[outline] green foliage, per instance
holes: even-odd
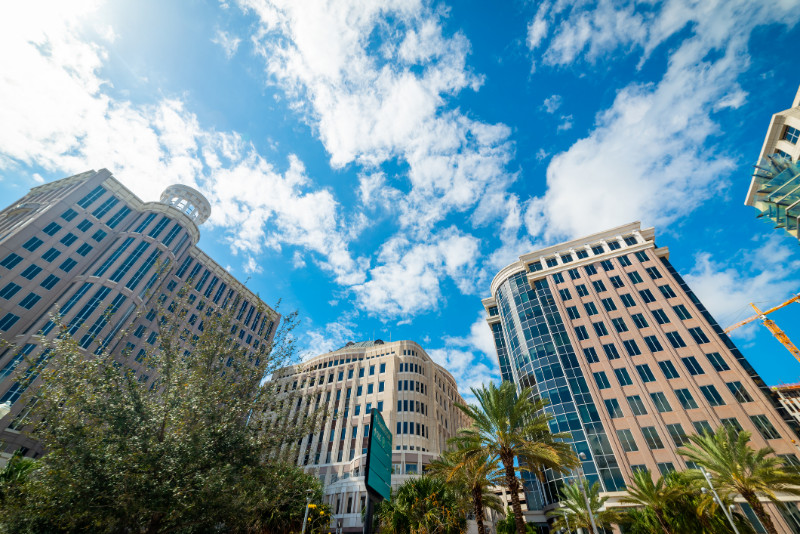
[[[567,527],[567,521],[572,529],[582,528],[591,533],[591,521],[586,504],[586,500],[578,482],[561,486],[560,508],[547,514],[555,518],[553,528],[557,530],[563,527]],[[595,482],[590,486],[585,487],[586,491],[597,528],[611,528],[612,525],[620,522],[621,514],[619,510],[614,508],[602,509],[609,498],[600,496],[600,484]],[[567,520],[563,519],[566,513]]]
[[[39,464],[33,459],[23,457],[18,450],[12,456],[0,472],[0,507],[5,502],[7,494],[16,494],[27,480],[30,474]]]
[[[496,530],[497,534],[516,534],[517,531],[513,512],[510,508],[506,508],[506,517],[496,523]],[[530,523],[526,523],[526,534],[538,534],[540,531],[538,527]]]
[[[287,317],[272,346],[265,343],[254,352],[232,340],[232,308],[205,313],[203,334],[193,339],[185,329],[186,303],[178,299],[174,314],[162,310],[158,343],[146,357],[140,370],[126,353],[87,355],[61,324],[59,336],[46,343],[54,356],[40,375],[42,385],[35,392],[26,428],[49,451],[3,504],[0,532],[202,532],[213,531],[239,532],[299,530],[309,488],[317,501],[322,496],[319,482],[292,464],[276,461],[279,449],[289,461],[297,451],[281,445],[306,433],[316,414],[297,411],[291,395],[281,397],[270,383],[260,386],[262,379],[290,361],[294,352],[290,335],[295,315]]]
[[[497,457],[503,465],[505,476],[504,485],[509,489],[518,534],[525,534],[525,524],[518,496],[520,490],[516,470],[529,470],[541,477],[547,467],[558,473],[566,473],[578,465],[578,460],[567,441],[570,436],[566,433],[551,434],[548,423],[554,417],[543,410],[547,403],[546,399],[535,398],[531,388],[524,389],[518,396],[514,384],[504,381],[499,387],[492,383],[477,390],[473,388],[472,392],[478,401],[477,405],[456,405],[472,419],[472,426],[459,432],[455,440],[463,448],[481,452],[491,457]],[[519,465],[515,466],[515,459],[519,459]]]
[[[470,508],[469,503],[441,478],[423,475],[406,481],[396,492],[393,491],[390,500],[381,502],[376,508],[379,525],[379,532],[402,534],[463,534],[466,530],[466,516]]]

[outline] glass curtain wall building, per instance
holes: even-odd
[[[158,202],[143,202],[114,178],[108,170],[90,171],[33,188],[26,196],[0,212],[0,338],[5,342],[0,348],[0,403],[11,404],[10,413],[0,420],[0,455],[6,456],[21,448],[29,457],[41,454],[40,446],[20,432],[20,414],[26,413],[26,389],[38,387],[35,378],[53,355],[41,347],[40,334],[50,338],[56,334],[51,315],[61,313],[63,323],[87,354],[108,351],[119,356],[146,382],[157,378],[141,364],[146,351],[156,346],[158,335],[156,307],[175,309],[174,300],[181,288],[187,288],[185,327],[186,336],[197,336],[203,329],[203,319],[217,309],[234,306],[238,328],[231,334],[236,343],[253,350],[273,339],[280,316],[196,246],[200,237],[199,227],[210,215],[210,205],[198,191],[183,185],[168,186]],[[26,358],[35,362],[31,368],[21,365]]]
[[[797,425],[669,262],[669,250],[655,245],[653,228],[641,229],[639,223],[634,223],[526,254],[500,272],[491,283],[491,296],[483,301],[494,337],[503,379],[515,383],[518,389],[532,385],[536,394],[551,401],[546,410],[554,415],[552,431],[570,431],[576,452],[586,454],[583,468],[589,481],[597,481],[613,501],[621,497],[635,469],[648,469],[655,474],[685,469],[688,464],[676,452],[688,435],[726,424],[752,432],[753,447],[771,446],[779,454],[796,455]],[[548,471],[543,482],[533,479],[525,481],[529,509],[546,509],[556,504],[562,479]]]

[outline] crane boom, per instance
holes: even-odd
[[[728,333],[755,320],[763,317],[788,305],[794,302],[800,302],[800,294],[798,294],[779,305],[762,312],[753,304],[750,305],[756,310],[757,314],[732,325],[725,329],[724,332]]]
[[[774,321],[765,318],[762,323],[768,328],[775,338],[785,346],[799,362],[800,360],[800,350],[792,343],[788,337],[777,325]]]

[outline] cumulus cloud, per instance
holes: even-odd
[[[218,29],[211,41],[216,44],[220,45],[223,49],[228,59],[231,59],[235,54],[241,41],[241,39],[227,32]]]
[[[560,95],[554,94],[544,100],[542,107],[547,113],[552,114],[559,109],[562,103],[563,99]]]

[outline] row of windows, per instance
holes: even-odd
[[[588,251],[584,250],[577,250],[574,258],[571,252],[562,253],[557,256],[544,259],[548,269],[558,265],[558,259],[560,258],[562,264],[570,263],[576,259],[584,259],[588,257]],[[533,273],[544,269],[540,260],[536,260],[528,264],[529,270]],[[606,252],[602,244],[598,244],[591,247],[593,255],[600,255]],[[638,240],[633,236],[627,236],[622,239],[626,245],[631,246],[636,245]],[[616,241],[610,241],[606,243],[610,251],[618,250],[622,246]],[[642,261],[647,261],[647,255],[642,251],[636,253],[637,257]],[[620,256],[628,261],[627,265],[631,265],[626,256]]]
[[[611,260],[604,260],[597,263],[584,266],[584,270],[587,276],[596,275],[598,271],[596,266],[599,265],[606,272],[614,270],[615,268]],[[649,276],[654,280],[659,279],[663,277],[660,272],[656,267],[646,267],[645,269]],[[581,278],[581,272],[577,267],[566,271],[571,280],[577,280]],[[623,267],[632,265],[631,260],[625,255],[616,257]],[[631,273],[627,273],[633,283],[642,283],[641,276],[635,271]],[[560,284],[564,282],[564,277],[563,272],[559,272],[552,275],[553,280],[556,284]],[[635,254],[638,259],[642,262],[650,261],[644,251],[640,251]],[[618,276],[612,276],[611,279],[615,287],[621,287],[621,281]],[[601,287],[605,287],[601,280],[591,282],[596,288]]]
[[[671,306],[680,320],[687,320],[692,318],[692,316],[686,307],[682,304]],[[645,328],[649,326],[647,319],[640,313],[635,313],[630,315],[638,329]],[[608,312],[616,311],[618,308],[612,297],[600,299],[604,309]],[[583,302],[585,312],[590,317],[599,313],[595,302]],[[662,309],[652,310],[659,324],[665,324],[670,322],[669,318],[664,314]],[[582,316],[577,306],[569,306],[566,308],[569,318],[573,320],[578,319]],[[632,298],[629,294],[618,295],[627,309],[636,305]]]
[[[702,367],[694,356],[688,356],[681,359],[688,372],[693,376],[701,375],[705,373]],[[705,354],[712,366],[718,372],[730,370],[730,368],[719,353],[715,353]],[[660,368],[665,377],[669,380],[680,377],[673,363],[669,360],[657,362]],[[648,364],[641,364],[636,366],[637,371],[645,383],[652,382],[655,378]],[[584,349],[584,353],[589,363],[596,363],[599,359],[594,348]],[[620,356],[614,352],[617,350],[613,347],[613,351],[607,349],[606,353],[610,360],[616,359]],[[603,377],[604,383],[608,383],[604,371],[599,371],[594,375]],[[624,367],[614,371],[627,375],[627,371]],[[599,389],[605,389],[603,386]]]
[[[399,368],[399,372],[404,373],[413,373],[420,374],[424,376],[424,367],[420,364],[408,362],[400,364]]]
[[[676,294],[669,284],[668,283],[657,287],[665,299],[676,298]],[[640,297],[647,303],[650,303],[656,300],[650,289],[639,290]],[[596,293],[601,293],[607,291],[605,283],[601,280],[591,282]],[[585,284],[577,284],[575,289],[579,297],[584,297],[589,296],[589,292]],[[569,288],[558,289],[562,301],[568,301],[572,299],[572,295]],[[625,286],[619,277],[613,276],[609,279],[616,290]],[[626,307],[630,307],[635,305],[629,295],[619,295]],[[644,282],[636,271],[628,274],[634,284]]]
[[[404,434],[416,435],[425,438],[429,438],[428,431],[428,427],[424,424],[413,422],[401,422],[397,421],[397,435]]]
[[[741,403],[745,403],[754,401],[751,396],[739,381],[725,383],[729,390],[736,400]],[[713,384],[699,387],[710,406],[721,406],[726,404]],[[688,389],[683,388],[675,390],[676,397],[684,409],[694,409],[699,407]],[[673,410],[664,392],[651,392],[650,396],[659,413],[667,413]],[[633,415],[638,416],[648,414],[639,394],[625,397]],[[617,398],[603,400],[610,417],[615,418],[625,417]]]
[[[687,329],[695,343],[699,345],[711,342],[704,331],[699,327],[692,327]],[[687,346],[681,335],[676,331],[664,332],[667,339],[673,348],[682,348]],[[664,349],[658,339],[654,336],[644,336],[645,342],[651,352],[658,352]],[[593,330],[598,337],[603,337],[609,335],[609,331],[603,321],[599,321],[592,323]],[[620,333],[627,332],[628,328],[623,318],[614,318],[612,323],[616,332]],[[585,326],[580,325],[575,327],[574,331],[577,338],[582,341],[591,338]],[[630,356],[641,354],[637,344],[634,340],[623,341]]]
[[[419,413],[423,415],[428,415],[426,403],[412,400],[397,400],[397,412],[410,412]]]

